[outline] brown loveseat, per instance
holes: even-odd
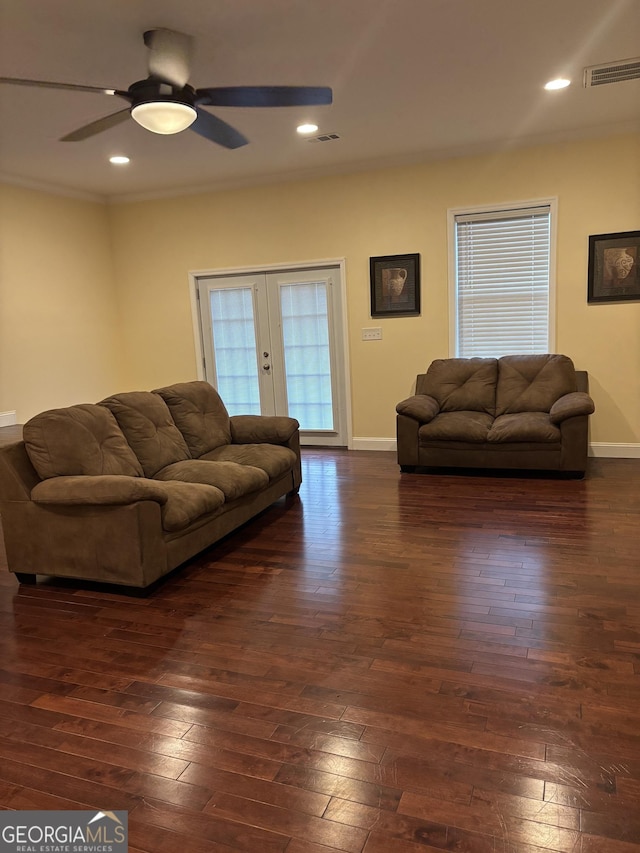
[[[177,384],[156,390],[117,394],[97,404],[83,404],[41,413],[24,425],[23,439],[0,448],[0,507],[9,569],[23,582],[33,582],[37,574],[84,579],[145,588],[270,505],[281,496],[298,491],[301,481],[298,421],[288,417],[230,416],[214,388],[204,381]]]
[[[425,373],[417,377],[416,394],[397,405],[397,456],[402,471],[413,471],[417,466],[501,469],[533,469],[565,472],[582,477],[586,469],[588,452],[588,415],[594,411],[594,404],[588,393],[587,372],[576,371],[570,358],[557,354],[505,356],[501,358],[458,358],[435,360]]]

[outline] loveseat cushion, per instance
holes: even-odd
[[[485,442],[493,422],[493,417],[485,412],[469,411],[456,411],[438,414],[431,422],[422,425],[419,429],[419,442],[444,441],[457,441],[477,443]]]
[[[202,459],[215,461],[234,462],[244,465],[253,466],[261,469],[266,472],[272,482],[294,467],[297,460],[296,454],[288,448],[276,445],[262,443],[260,444],[233,444],[220,447],[206,454]]]
[[[146,391],[136,391],[118,394],[101,401],[100,405],[105,407],[113,413],[127,441],[141,464],[145,476],[151,478],[161,469],[172,463],[191,458],[189,451],[181,432],[174,423],[167,405],[159,395]]]
[[[415,394],[425,394],[434,398],[439,405],[441,412],[468,411],[486,412],[491,415],[495,414],[498,363],[496,358],[452,358],[434,360],[425,374],[419,376]]]
[[[170,465],[156,473],[155,480],[207,484],[219,488],[224,494],[226,501],[232,501],[268,485],[270,476],[261,468],[224,461],[209,461],[202,459],[177,462]]]
[[[566,356],[558,354],[541,354],[539,355],[518,355],[504,356],[499,359],[496,399],[496,415],[524,412],[549,412],[554,403],[562,396],[577,390],[577,382],[573,362]]]
[[[197,458],[219,446],[231,443],[231,431],[229,414],[222,400],[213,386],[206,381],[194,381],[175,384],[157,389],[153,392],[161,397],[169,408],[173,420],[183,436],[192,457]]]
[[[498,416],[494,421],[489,431],[487,441],[494,443],[509,443],[518,442],[541,443],[559,443],[561,439],[560,428],[552,423],[548,414],[544,412],[523,412]]]
[[[100,405],[92,404],[81,404],[73,406],[46,411],[30,419],[23,427],[23,436],[26,450],[33,466],[41,479],[63,476],[108,474],[138,477],[143,475],[143,469],[124,436],[111,412]]]

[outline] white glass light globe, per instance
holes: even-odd
[[[194,108],[186,104],[168,101],[140,103],[132,108],[131,114],[135,121],[146,129],[155,133],[166,135],[178,133],[186,129],[195,121],[197,114]]]

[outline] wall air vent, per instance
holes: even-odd
[[[334,133],[329,133],[327,134],[322,134],[318,136],[306,139],[307,141],[312,143],[325,142],[329,142],[340,138],[338,134]]]
[[[587,88],[610,83],[616,83],[629,80],[640,79],[640,58],[634,58],[605,64],[586,67],[584,71],[584,86]]]

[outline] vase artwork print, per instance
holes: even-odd
[[[371,311],[371,316],[414,316],[420,314],[420,287],[419,254],[370,257]]]

